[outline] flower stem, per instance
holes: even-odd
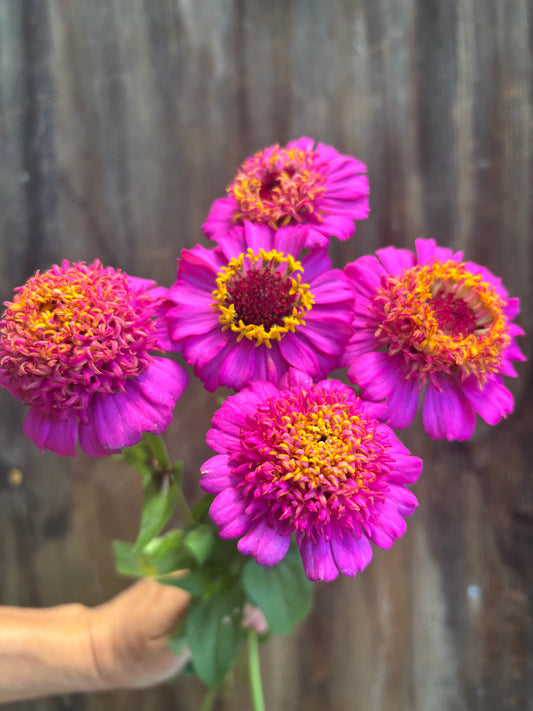
[[[146,432],[144,435],[145,440],[151,451],[154,458],[157,462],[159,469],[164,472],[170,472],[172,469],[172,465],[169,453],[166,444],[161,435]]]
[[[218,689],[214,688],[209,689],[209,690],[204,698],[200,711],[211,711],[213,708],[215,700],[217,695]]]
[[[176,503],[176,508],[177,508],[185,526],[191,526],[195,521],[188,503],[183,492],[181,488],[180,488],[177,494]]]
[[[153,456],[157,463],[160,470],[166,473],[172,474],[179,482],[179,489],[176,501],[176,506],[186,526],[192,525],[195,521],[190,508],[182,490],[183,470],[183,462],[176,462],[173,466],[165,441],[161,435],[150,433],[144,433],[145,440],[150,449]]]
[[[259,652],[258,637],[255,631],[249,629],[247,636],[249,655],[249,670],[250,682],[254,711],[265,711],[260,668]]]

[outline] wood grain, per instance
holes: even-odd
[[[387,244],[411,247],[419,234],[460,249],[502,277],[509,291],[522,300],[521,326],[533,332],[531,165],[532,153],[531,49],[533,5],[529,0],[282,0],[0,0],[0,289],[3,300],[35,270],[62,259],[103,261],[170,286],[180,250],[203,240],[200,228],[212,200],[221,194],[243,158],[266,145],[309,134],[365,161],[370,171],[372,214],[349,242],[333,246],[334,259],[339,265]],[[372,566],[355,579],[317,586],[313,617],[289,638],[275,638],[262,650],[268,711],[504,711],[533,709],[533,635],[531,555],[533,540],[533,383],[528,362],[510,386],[516,398],[516,413],[495,429],[479,423],[473,439],[465,443],[428,442],[418,423],[401,436],[424,460],[424,473],[415,490],[421,506],[409,522],[407,534],[389,551],[376,550]],[[140,505],[139,483],[134,474],[112,462],[42,454],[22,435],[24,408],[1,391],[0,470],[0,603],[45,606],[73,600],[96,605],[126,584],[113,573],[110,540],[133,538]],[[19,711],[199,709],[202,685],[181,679],[174,684],[142,692],[56,698],[5,706]],[[203,438],[217,401],[195,382],[177,407],[170,433],[171,449],[186,460],[189,493],[194,496],[198,466],[209,454]],[[215,709],[251,709],[243,669],[238,668]],[[9,474],[15,466],[23,472],[22,483]],[[531,357],[531,337],[521,343]]]

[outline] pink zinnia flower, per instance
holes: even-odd
[[[339,270],[333,270],[325,248],[301,255],[307,236],[307,227],[286,227],[274,232],[267,226],[246,224],[219,238],[219,245],[210,251],[198,245],[189,251],[184,250],[178,268],[178,280],[169,292],[170,303],[176,304],[167,314],[171,338],[188,363],[195,366],[195,373],[211,391],[222,385],[238,390],[254,379],[278,382],[292,365],[315,378],[325,376],[334,368],[350,336],[353,311],[353,293],[344,274]]]
[[[168,340],[165,324],[157,318],[166,289],[154,288],[156,282],[132,277],[111,268],[104,268],[98,260],[90,265],[65,261],[42,274],[38,272],[23,286],[17,288],[13,302],[8,302],[0,324],[0,383],[30,408],[24,427],[25,434],[41,448],[47,448],[62,455],[75,455],[78,438],[83,450],[94,457],[109,454],[138,442],[144,432],[162,432],[171,421],[171,411],[186,386],[186,374],[176,363],[160,355]]]
[[[325,380],[313,385],[310,378],[292,372],[282,390],[267,382],[257,382],[226,400],[213,419],[206,441],[218,454],[203,464],[201,485],[208,493],[216,494],[209,515],[220,528],[220,536],[227,539],[239,537],[238,548],[241,553],[253,555],[259,564],[270,566],[282,560],[289,548],[291,533],[295,532],[307,577],[312,580],[332,581],[340,573],[353,577],[371,561],[372,543],[387,549],[406,530],[404,516],[411,514],[417,505],[416,497],[404,485],[417,481],[423,461],[414,456],[399,442],[390,428],[379,421],[386,405],[363,401],[347,386],[336,380]]]
[[[416,257],[409,251],[392,247],[378,250],[375,256],[365,256],[348,265],[345,272],[353,284],[356,294],[354,333],[342,359],[343,364],[349,366],[348,376],[363,389],[363,395],[373,400],[388,399],[387,420],[392,427],[405,428],[414,418],[420,393],[424,388],[422,416],[425,429],[432,438],[467,439],[473,432],[476,412],[490,424],[494,424],[513,410],[513,397],[502,383],[501,375],[516,376],[511,360],[525,360],[515,342],[515,337],[523,333],[522,329],[511,321],[519,311],[519,299],[509,297],[500,280],[483,267],[471,262],[462,262],[462,253],[439,247],[433,240],[418,239],[416,243]]]
[[[319,143],[315,146],[314,139],[303,137],[284,146],[273,145],[248,158],[241,166],[235,178],[227,189],[228,197],[215,201],[203,228],[208,238],[216,239],[235,225],[241,225],[245,221],[268,225],[274,230],[287,225],[306,224],[310,226],[307,246],[327,246],[330,236],[335,236],[342,240],[348,239],[355,231],[354,221],[365,219],[369,212],[368,195],[369,189],[365,165],[351,156],[341,155],[332,147]]]

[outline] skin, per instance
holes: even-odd
[[[157,684],[180,670],[188,660],[188,655],[176,656],[165,646],[168,637],[185,616],[190,601],[189,594],[175,587],[163,585],[148,577],[139,581],[110,601],[94,608],[88,608],[79,604],[71,604],[45,609],[0,607],[0,703],[57,694],[102,691],[120,688],[139,688]]]

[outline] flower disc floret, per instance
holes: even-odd
[[[161,356],[168,343],[166,325],[160,320],[161,302],[167,290],[157,287],[152,281],[131,277],[118,270],[106,268],[97,260],[92,264],[63,262],[42,274],[38,272],[24,285],[17,288],[12,302],[7,302],[0,324],[0,383],[30,408],[24,427],[25,433],[42,449],[47,448],[63,455],[75,455],[77,440],[88,454],[98,457],[137,443],[145,432],[161,432],[169,425],[172,408],[186,386],[186,375],[177,364]]]
[[[219,527],[222,538],[239,537],[238,550],[255,557],[260,564],[272,565],[280,561],[288,550],[291,534],[295,532],[307,576],[312,580],[332,580],[340,572],[353,576],[367,565],[372,555],[371,541],[382,547],[389,547],[405,530],[404,517],[412,512],[417,504],[415,497],[404,485],[415,481],[421,471],[421,460],[412,456],[398,441],[389,427],[379,421],[385,406],[362,401],[350,388],[335,380],[322,381],[314,385],[308,377],[291,370],[280,389],[267,382],[255,383],[227,400],[215,416],[206,440],[219,454],[203,464],[201,486],[216,496],[209,513]]]
[[[285,255],[275,250],[265,252],[262,248],[256,255],[250,247],[246,252],[230,260],[227,267],[222,268],[217,277],[217,288],[213,293],[215,311],[219,310],[219,320],[222,325],[222,330],[230,329],[237,334],[237,343],[244,337],[258,345],[264,344],[270,348],[272,339],[280,340],[284,333],[295,332],[295,328],[305,324],[305,315],[312,307],[314,300],[308,284],[302,284],[298,273],[303,271],[302,265],[290,255]]]
[[[174,349],[181,352],[209,391],[223,385],[238,390],[253,380],[279,381],[292,366],[316,378],[325,376],[334,369],[350,335],[353,312],[353,292],[341,270],[333,270],[325,248],[306,249],[308,230],[307,226],[283,227],[274,232],[268,226],[246,223],[219,238],[218,246],[211,250],[198,246],[189,251],[184,250],[178,265],[177,282],[170,288],[166,316]]]
[[[355,229],[354,221],[365,219],[369,211],[368,196],[369,190],[365,165],[351,156],[342,155],[333,148],[304,137],[283,146],[276,144],[268,147],[245,160],[234,179],[227,189],[228,196],[215,201],[203,228],[208,238],[217,240],[235,226],[249,222],[269,226],[273,231],[285,226],[304,224],[310,228],[307,234],[307,247],[327,246],[330,235],[345,240],[351,236]]]
[[[492,284],[485,281],[481,275],[468,272],[464,264],[449,260],[445,262],[435,261],[408,269],[398,276],[385,278],[372,303],[380,322],[375,334],[377,343],[388,349],[389,354],[401,353],[406,363],[418,377],[421,385],[435,372],[455,374],[462,380],[472,375],[482,386],[490,375],[499,372],[503,353],[511,340],[504,311],[505,304]]]
[[[340,363],[347,366],[350,379],[362,387],[365,397],[375,400],[388,399],[388,422],[394,427],[406,427],[414,418],[420,393],[423,398],[422,416],[425,429],[433,438],[466,439],[473,433],[476,412],[490,424],[494,424],[513,410],[513,398],[500,379],[502,375],[517,376],[511,361],[524,359],[514,340],[524,331],[511,320],[520,312],[518,299],[510,299],[500,280],[479,264],[463,261],[461,253],[437,246],[433,240],[416,240],[416,256],[406,250],[387,248],[349,264],[344,271],[355,289],[356,301],[353,334]]]
[[[299,223],[306,217],[314,216],[319,224],[323,218],[316,210],[317,200],[326,192],[326,181],[329,168],[327,161],[323,160],[317,151],[303,150],[295,146],[283,148],[277,144],[246,159],[228,189],[228,194],[236,200],[237,208],[232,218],[236,224],[245,220],[269,225],[274,230],[293,222]]]
[[[123,392],[125,379],[138,376],[154,361],[149,352],[157,348],[156,326],[153,318],[158,304],[147,293],[137,293],[125,274],[103,266],[97,261],[91,265],[65,263],[42,274],[38,272],[23,286],[17,288],[13,302],[8,302],[0,326],[1,337],[0,362],[2,376],[10,382],[13,393],[27,405],[37,405],[44,413],[57,414],[67,409],[78,411],[82,419],[92,394]]]

